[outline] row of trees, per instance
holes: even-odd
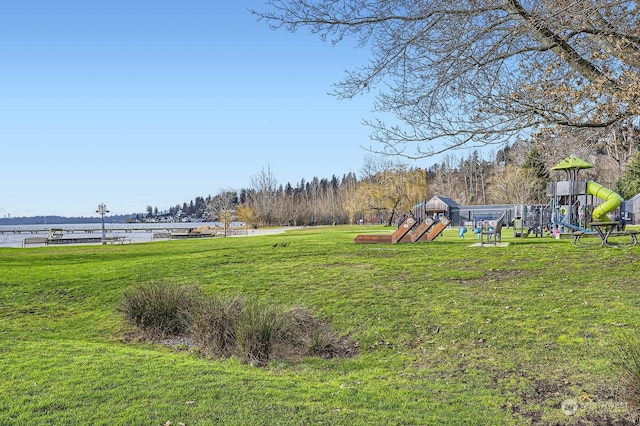
[[[613,189],[627,199],[640,192],[640,129],[633,127],[622,128],[605,140],[584,140],[561,128],[544,130],[496,151],[488,152],[475,151],[457,157],[451,153],[429,168],[412,167],[397,157],[370,156],[365,158],[359,179],[354,173],[320,179],[316,177],[309,181],[302,180],[295,185],[279,183],[270,168],[264,169],[251,179],[251,187],[239,190],[228,188],[206,197],[198,197],[193,201],[171,208],[169,212],[180,212],[193,218],[228,222],[238,220],[258,226],[277,225],[308,225],[369,222],[392,224],[399,215],[412,210],[416,204],[435,195],[451,197],[461,204],[547,204],[546,186],[549,181],[564,179],[563,174],[550,172],[552,167],[570,155],[576,155],[592,163],[596,167],[581,172],[581,178],[594,180]]]
[[[143,217],[150,218],[156,218],[160,216],[167,216],[176,217],[183,216],[197,218],[202,218],[212,200],[212,196],[210,195],[205,198],[200,196],[189,202],[185,202],[181,205],[177,204],[166,210],[159,210],[158,207],[146,206],[146,213]]]

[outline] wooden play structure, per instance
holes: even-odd
[[[363,234],[356,237],[354,241],[361,244],[390,244],[410,242],[428,242],[432,241],[441,234],[444,229],[450,224],[450,220],[444,216],[437,221],[430,217],[418,223],[416,219],[413,215],[409,215],[392,234],[376,235],[371,235]]]

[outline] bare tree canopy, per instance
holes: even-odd
[[[267,0],[267,11],[254,12],[275,28],[283,27],[293,32],[304,27],[323,38],[336,42],[349,37],[371,50],[371,60],[359,69],[347,73],[344,79],[336,84],[336,95],[347,99],[376,88],[380,89],[374,108],[376,112],[393,114],[401,124],[388,125],[382,118],[368,121],[373,130],[372,139],[382,143],[382,152],[416,158],[429,156],[454,147],[468,147],[506,141],[523,130],[538,126],[560,125],[597,133],[634,119],[640,112],[640,23],[636,1],[556,0]]]

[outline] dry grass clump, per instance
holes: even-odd
[[[207,297],[201,300],[197,308],[192,313],[189,324],[189,330],[194,344],[201,348],[206,356],[217,358],[222,357],[228,357],[234,355],[237,342],[236,335],[236,325],[243,313],[246,302],[243,296],[238,296],[225,299],[214,297]]]
[[[123,298],[117,308],[120,313],[137,328],[143,336],[153,339],[182,335],[187,331],[189,322],[188,318],[196,300],[201,297],[202,293],[197,287],[187,286],[180,286],[162,282],[158,283],[150,283],[134,287],[124,292]]]
[[[635,337],[628,337],[619,355],[622,391],[622,395],[628,409],[629,414],[636,420],[640,420],[640,340]]]
[[[273,359],[280,359],[282,354],[287,351],[281,351],[282,347],[290,346],[294,349],[292,342],[285,339],[287,329],[291,327],[282,308],[272,304],[262,302],[257,299],[248,299],[243,314],[235,324],[236,338],[236,354],[245,361],[254,365],[262,365]]]
[[[137,328],[143,336],[155,340],[159,338],[171,341],[173,337],[188,338],[202,355],[213,358],[237,357],[252,365],[262,366],[273,360],[285,361],[307,356],[320,356],[327,358],[356,355],[357,351],[346,339],[340,339],[328,322],[317,317],[310,309],[303,307],[286,308],[254,297],[235,295],[230,297],[208,296],[196,287],[179,287],[170,284],[158,283],[139,286],[125,292],[123,299],[118,308],[125,318]]]
[[[296,307],[284,313],[286,322],[289,326],[287,330],[286,340],[292,343],[294,347],[302,348],[306,348],[306,352],[302,355],[315,356],[320,356],[324,358],[343,357],[349,355],[351,349],[348,347],[348,343],[341,340],[328,322],[322,320],[315,315],[310,309],[303,307]]]

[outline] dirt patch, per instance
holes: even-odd
[[[529,420],[536,425],[566,424],[570,425],[613,426],[627,426],[638,424],[621,412],[623,405],[615,392],[603,390],[596,395],[581,395],[577,397],[566,397],[573,393],[568,379],[553,381],[545,379],[537,380],[532,390],[522,395],[522,403],[511,407],[512,411]],[[566,422],[546,422],[543,417],[544,409],[551,407],[563,413],[566,417]]]

